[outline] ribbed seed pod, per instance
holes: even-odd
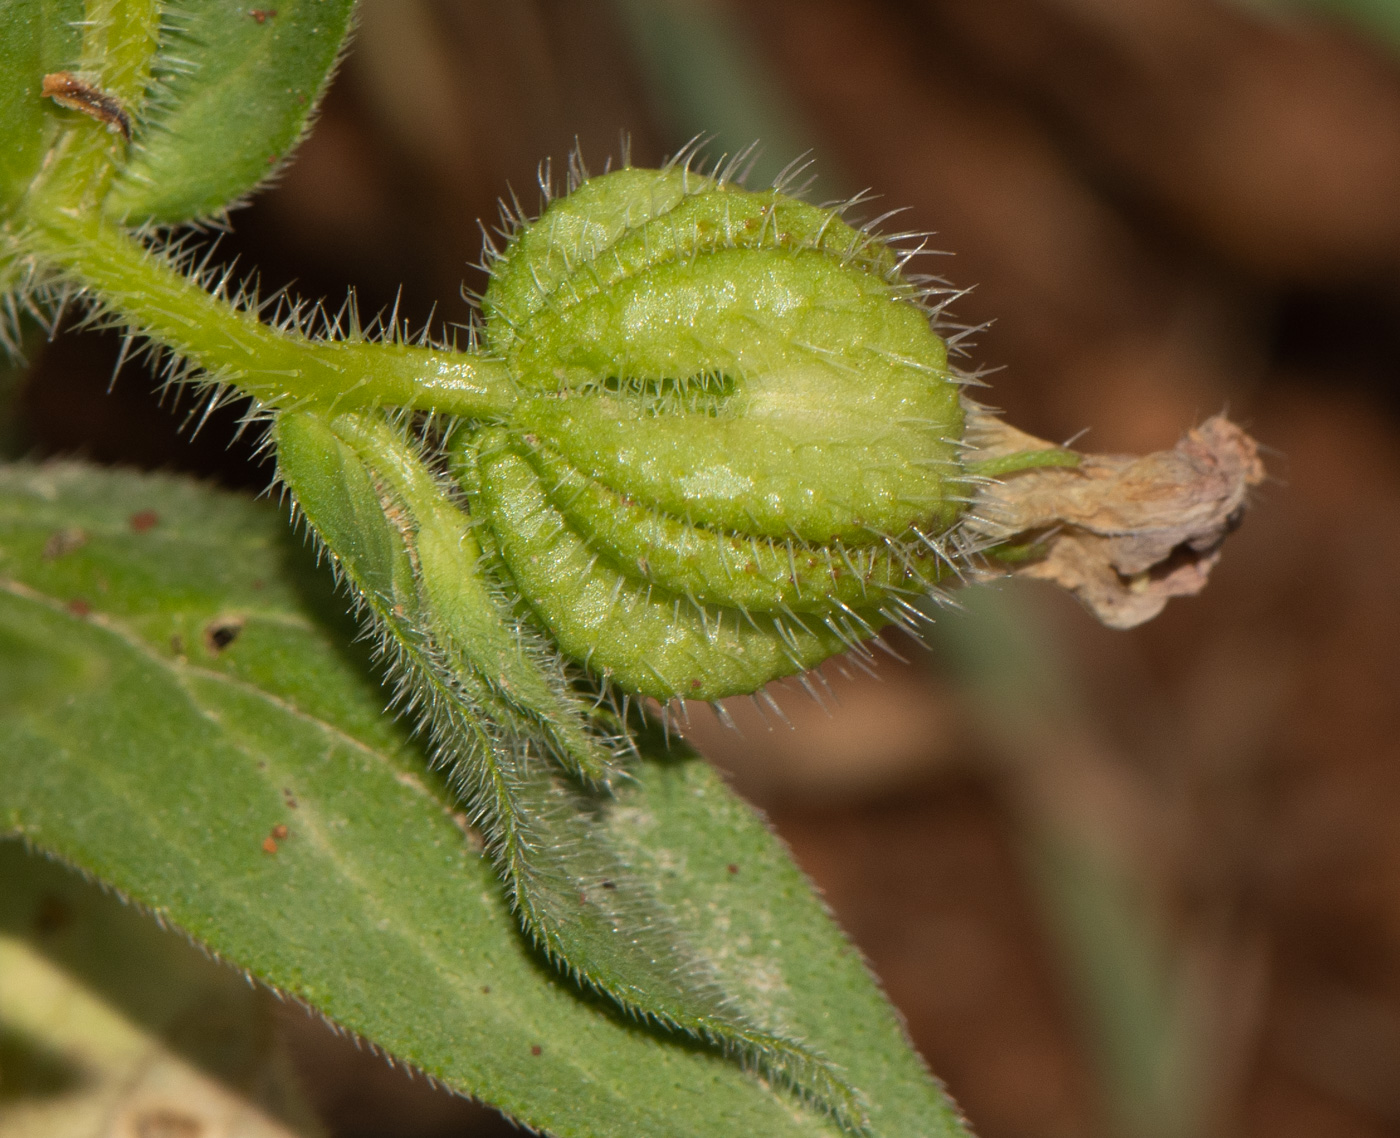
[[[757,193],[677,167],[659,171],[628,168],[586,181],[513,236],[485,294],[486,348],[506,361],[519,394],[508,424],[458,434],[475,512],[493,533],[499,556],[529,605],[567,654],[628,690],[657,698],[720,698],[814,666],[896,619],[902,600],[927,590],[947,567],[939,537],[957,524],[965,490],[958,455],[964,417],[946,351],[889,246],[825,210],[772,191]]]

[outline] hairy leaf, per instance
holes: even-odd
[[[646,882],[632,874],[605,825],[611,798],[585,789],[621,775],[608,748],[622,740],[588,731],[581,692],[570,690],[560,660],[514,617],[507,596],[492,590],[467,518],[440,490],[412,444],[387,422],[355,414],[328,420],[307,411],[280,415],[276,427],[281,476],[363,603],[396,663],[393,672],[432,740],[433,753],[477,824],[523,929],[553,963],[637,1017],[711,1042],[832,1113],[852,1130],[865,1124],[859,1096],[837,1071],[767,1016],[752,1016],[695,952]],[[586,748],[580,760],[570,758],[569,735]]]
[[[261,183],[300,140],[332,71],[353,16],[354,0],[281,0],[274,6],[259,8],[217,0],[172,0],[163,11],[160,49],[155,61],[146,114],[131,158],[107,202],[108,213],[132,224],[147,221],[171,224],[214,215]]]
[[[647,1030],[579,992],[537,957],[519,933],[494,874],[464,832],[454,801],[400,727],[381,713],[384,696],[356,650],[325,574],[314,570],[273,509],[176,480],[62,467],[0,467],[0,833],[18,834],[111,884],[232,961],[450,1084],[557,1135],[832,1134],[832,1124],[710,1050]],[[876,1134],[961,1134],[955,1112],[913,1054],[863,966],[766,828],[700,762],[653,756],[607,818],[635,873],[650,881],[727,987],[746,1003],[788,1023],[844,1069],[865,1098]]]

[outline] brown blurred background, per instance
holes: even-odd
[[[1207,591],[1131,634],[1104,631],[1067,598],[1023,584],[967,595],[967,611],[939,617],[929,653],[900,644],[909,664],[882,663],[878,682],[828,666],[837,707],[778,691],[792,729],[741,703],[737,735],[695,708],[692,736],[770,816],[880,976],[919,1047],[985,1138],[1271,1138],[1400,1135],[1400,602],[1400,54],[1400,6],[1384,0],[1315,12],[1205,0],[768,0],[748,5],[707,0],[365,0],[360,34],[311,137],[275,187],[235,214],[223,253],[311,297],[358,289],[362,311],[394,303],[416,323],[469,321],[459,288],[480,289],[478,217],[490,224],[508,185],[533,204],[540,158],[561,167],[574,140],[596,170],[630,137],[634,163],[651,165],[703,130],[713,155],[762,137],[758,183],[807,147],[817,160],[819,198],[874,187],[871,215],[904,204],[897,228],[935,230],[927,269],[974,288],[955,313],[982,330],[966,364],[995,370],[986,396],[1022,429],[1099,451],[1156,449],[1224,407],[1268,447],[1272,475]],[[97,333],[42,346],[24,397],[20,449],[196,471],[257,489],[269,478],[224,413],[191,441],[136,367],[106,393],[116,344]],[[436,1093],[289,1012],[283,1022],[310,1093],[340,1136],[509,1133],[491,1113]]]

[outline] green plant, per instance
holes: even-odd
[[[763,826],[668,735],[670,701],[747,693],[865,643],[885,625],[911,625],[944,578],[984,572],[978,553],[1047,565],[1062,514],[1045,513],[1033,476],[1078,474],[1080,455],[1001,428],[962,397],[922,289],[891,242],[778,190],[748,192],[724,169],[621,169],[590,180],[579,168],[537,221],[517,216],[483,301],[482,343],[464,351],[409,338],[393,316],[369,332],[350,303],[336,315],[243,290],[168,237],[168,227],[215,218],[262,179],[299,138],[351,23],[350,0],[302,0],[253,11],[204,0],[5,0],[0,4],[1,280],[10,316],[49,320],[71,297],[165,357],[168,381],[252,398],[295,504],[358,607],[397,701],[424,730],[421,748],[381,714],[383,699],[317,574],[284,552],[281,523],[269,510],[167,479],[17,465],[0,474],[0,825],[101,878],[256,975],[456,1086],[552,1132],[958,1133],[957,1115],[914,1055],[864,969]],[[1249,474],[1128,575],[1143,574],[1183,544],[1211,557]]]

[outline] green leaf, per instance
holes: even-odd
[[[384,706],[325,573],[314,569],[275,509],[174,479],[60,467],[0,467],[0,833],[16,834],[105,881],[233,962],[451,1085],[556,1135],[833,1135],[832,1124],[713,1052],[627,1021],[606,1002],[583,996],[531,951],[447,792]],[[905,1042],[894,1013],[770,832],[701,762],[652,757],[608,818],[618,842],[674,911],[684,933],[746,1004],[770,1010],[841,1066],[866,1098],[877,1135],[960,1135],[956,1113]]]
[[[81,25],[84,7],[82,0],[0,0],[0,215],[24,192],[59,130],[63,112],[41,94],[41,81],[46,73],[77,67],[82,47]]]
[[[280,414],[275,426],[280,476],[368,613],[393,659],[396,685],[409,706],[424,709],[433,752],[478,826],[522,929],[547,958],[588,988],[610,997],[633,1017],[709,1042],[822,1108],[853,1131],[865,1127],[860,1096],[831,1065],[766,1016],[750,1017],[739,993],[726,988],[674,925],[647,882],[633,874],[606,825],[609,801],[563,775],[569,769],[582,781],[591,765],[595,785],[620,779],[611,750],[585,727],[590,711],[570,686],[561,661],[492,589],[466,515],[444,495],[413,443],[382,418],[349,414],[326,420],[312,411]],[[570,763],[570,739],[590,750]]]
[[[107,200],[108,214],[131,224],[149,221],[170,225],[216,214],[266,180],[299,141],[326,86],[352,22],[354,0],[279,0],[275,7],[257,8],[220,0],[174,0],[164,8],[160,50],[154,68],[146,118],[131,157]]]

